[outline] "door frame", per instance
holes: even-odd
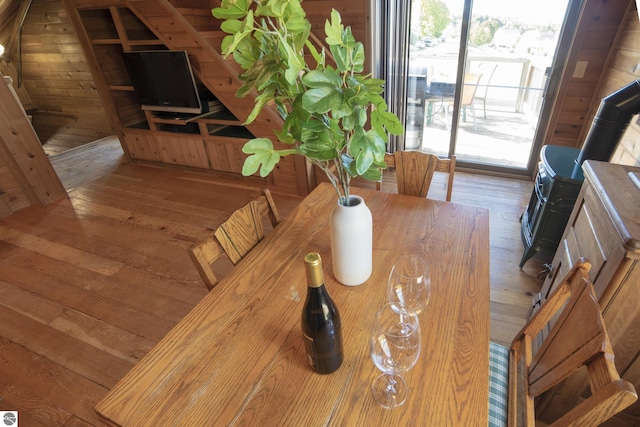
[[[577,26],[585,0],[569,0],[563,22],[560,31],[552,65],[549,69],[543,94],[543,100],[526,168],[520,169],[503,166],[468,162],[458,159],[456,166],[462,169],[505,176],[533,178],[538,160],[538,155],[545,141],[550,128],[550,120],[558,94],[559,84],[566,69]],[[406,120],[406,97],[408,58],[408,45],[401,46],[397,44],[391,48],[396,52],[394,60],[403,60],[404,65],[394,64],[396,70],[405,71],[392,74],[381,73],[381,70],[388,70],[388,66],[383,63],[389,59],[388,47],[381,38],[381,28],[391,29],[388,23],[382,24],[391,15],[383,10],[399,0],[371,0],[370,6],[371,22],[371,65],[374,76],[384,79],[401,80],[388,85],[394,88],[393,92],[385,96],[390,111],[395,112],[404,124]],[[464,0],[464,6],[456,75],[456,86],[461,89],[464,78],[469,31],[473,0]],[[460,115],[460,105],[462,90],[456,90],[454,96],[454,106],[452,116],[452,123],[458,123]],[[404,135],[389,141],[388,145],[389,151],[404,149],[406,141]],[[457,136],[457,126],[452,126],[449,144],[449,155],[454,155]],[[405,24],[409,22],[412,1],[408,1],[409,7],[405,7],[401,12],[408,14],[403,20],[407,33],[409,29]],[[397,53],[404,51],[405,55],[400,58]],[[408,43],[408,33],[405,37],[400,37]],[[394,15],[397,20],[399,15]]]

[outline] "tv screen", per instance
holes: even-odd
[[[124,52],[123,57],[135,91],[139,97],[143,110],[197,114],[202,113],[202,105],[187,53],[183,51],[136,51],[134,52]]]

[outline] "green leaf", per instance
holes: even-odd
[[[295,85],[298,75],[305,67],[305,63],[301,53],[294,51],[293,47],[289,44],[284,36],[281,33],[280,36],[281,42],[280,47],[284,50],[285,54],[287,63],[287,69],[285,73],[285,77],[287,82],[291,85]]]
[[[348,155],[344,154],[341,157],[341,163],[343,167],[348,174],[353,177],[358,176],[358,174],[356,168],[356,163],[352,157]]]
[[[249,4],[250,0],[223,0],[220,7],[212,9],[212,13],[215,18],[220,19],[236,19],[243,18],[246,14],[249,9]]]
[[[364,47],[362,43],[357,43],[353,50],[352,59],[353,67],[353,71],[358,73],[364,71],[365,57],[365,51]]]
[[[348,49],[346,47],[337,45],[330,45],[330,50],[335,60],[338,70],[343,73],[349,71],[351,62]]]
[[[283,17],[286,19],[303,18],[307,15],[306,14],[301,4],[301,0],[286,0],[286,8],[283,13]]]
[[[252,111],[245,122],[245,124],[252,123],[268,102],[273,99],[273,91],[270,92],[266,91],[256,97],[255,101],[256,103]]]
[[[249,141],[245,144],[242,150],[245,154],[251,154],[245,160],[243,165],[242,174],[245,176],[253,175],[260,168],[260,176],[265,177],[271,172],[280,159],[280,156],[278,152],[274,150],[272,142],[267,138],[257,138]]]
[[[225,56],[232,52],[227,48],[233,43],[234,39],[234,35],[228,35],[223,38],[221,45],[221,51]]]
[[[315,118],[306,121],[302,124],[301,141],[303,142],[299,147],[300,153],[312,159],[324,161],[334,159],[339,155],[340,146],[338,148],[336,138],[341,136],[341,132],[335,133],[334,129],[325,122]]]
[[[311,159],[323,161],[334,159],[337,155],[335,144],[331,139],[330,135],[327,129],[322,132],[317,132],[307,129],[303,129],[302,136],[304,143],[300,145],[299,150],[301,154]]]
[[[325,31],[326,37],[325,42],[330,46],[337,46],[342,44],[342,35],[344,28],[341,22],[341,17],[339,13],[334,9],[332,9],[331,16],[331,23],[328,19],[325,23]]]
[[[359,175],[363,175],[370,168],[373,163],[373,153],[369,150],[363,150],[356,158],[356,170]]]
[[[344,117],[342,122],[345,129],[350,130],[357,128],[363,128],[366,123],[367,119],[367,115],[365,110],[359,108],[355,110],[349,108],[349,114]]]
[[[385,137],[385,130],[390,133],[396,135],[400,135],[404,133],[404,129],[402,124],[395,114],[385,111],[380,108],[376,108],[371,112],[371,116],[372,126],[382,137]]]
[[[341,93],[330,87],[323,87],[310,89],[303,94],[302,99],[302,104],[305,110],[314,113],[324,114],[331,110],[334,105],[338,105],[342,100],[341,97]]]
[[[306,40],[305,44],[315,61],[317,65],[317,69],[321,69],[320,70],[324,69],[325,59],[325,54],[324,47],[321,52],[321,53],[318,52],[316,48],[311,41],[307,40]]]
[[[238,43],[236,49],[233,53],[233,58],[243,69],[247,70],[254,64],[258,61],[260,52],[254,40],[249,38],[245,38]]]
[[[386,145],[383,139],[379,137],[375,131],[369,131],[365,132],[361,129],[357,129],[352,138],[350,148],[351,155],[355,158],[356,164],[356,173],[361,176],[375,164],[384,163],[384,154],[386,149]]]
[[[242,151],[246,154],[251,154],[245,160],[243,165],[242,174],[245,176],[253,175],[260,168],[260,177],[266,177],[274,168],[281,158],[299,152],[296,150],[275,150],[272,141],[267,138],[255,138],[244,144]]]
[[[377,79],[366,76],[355,76],[359,83],[364,86],[369,94],[382,94],[384,91],[384,80]],[[375,106],[379,103],[374,103]]]
[[[242,21],[234,19],[229,19],[224,21],[223,21],[220,27],[221,30],[229,34],[234,34],[240,31],[241,31],[242,25]]]
[[[283,133],[288,133],[296,141],[302,141],[302,127],[309,122],[311,115],[302,107],[301,100],[302,96],[298,96],[294,102],[290,112],[285,119],[283,126]],[[284,139],[283,142],[287,142]]]
[[[342,41],[343,45],[347,47],[348,49],[352,50],[356,47],[356,43],[357,43],[352,33],[351,27],[346,27],[343,32],[342,35]]]
[[[342,83],[342,80],[338,74],[333,70],[312,70],[305,74],[302,78],[302,82],[307,86],[311,88],[329,87],[335,90],[339,90]]]
[[[354,113],[352,106],[350,106],[348,102],[343,99],[343,101],[339,103],[334,105],[331,110],[331,114],[333,118],[339,119],[345,119],[349,120],[349,119]],[[355,124],[353,120],[350,121],[351,125],[346,125],[343,120],[343,127],[347,130],[352,130]]]
[[[290,0],[269,0],[260,2],[258,7],[256,9],[256,15],[261,16],[280,18],[283,17],[285,8],[286,8]]]
[[[231,53],[237,49],[237,47],[242,41],[245,37],[249,37],[252,33],[253,29],[253,12],[250,10],[246,15],[245,20],[241,22],[241,27],[239,31],[234,34],[231,43],[227,44],[223,53],[225,56]]]
[[[301,32],[305,31],[310,25],[306,19],[302,17],[296,17],[286,21],[286,27],[289,32]]]
[[[372,165],[365,173],[361,175],[363,178],[368,180],[375,181],[380,181],[382,178],[382,170],[381,168],[376,166],[377,165]]]

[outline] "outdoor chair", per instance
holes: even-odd
[[[446,200],[450,201],[451,199],[456,160],[455,156],[443,159],[433,154],[425,153],[418,151],[397,151],[393,154],[387,153],[385,156],[385,161],[388,167],[396,169],[397,187],[399,194],[421,197],[426,197],[430,187],[433,176],[435,172],[443,172],[448,173]],[[381,190],[381,181],[376,184],[377,190]]]
[[[588,277],[590,265],[585,259],[580,259],[574,266],[561,283],[546,301],[532,316],[508,348],[495,343],[490,343],[489,426],[533,426],[537,425],[589,427],[598,425],[630,405],[638,398],[633,384],[621,379],[614,363],[614,355],[593,286]],[[554,420],[547,420],[537,412],[547,398],[556,409],[560,404],[564,414]],[[571,382],[573,391],[569,396],[554,394],[555,387],[566,380]],[[589,386],[581,387],[587,380],[579,375],[587,375]],[[591,392],[582,392],[585,387]]]
[[[466,121],[467,109],[470,110],[472,117],[474,130],[476,130],[476,118],[474,102],[479,82],[483,74],[466,73],[465,75],[460,105],[463,115],[463,121]],[[453,105],[452,101],[445,105],[445,118],[448,127],[450,122],[449,118],[450,114],[449,110]]]
[[[496,63],[481,63],[479,67],[479,71],[482,77],[479,81],[478,87],[475,94],[474,101],[477,102],[481,101],[483,106],[483,116],[486,120],[486,109],[487,93],[489,88],[498,64]]]

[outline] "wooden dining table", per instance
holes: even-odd
[[[97,404],[96,410],[107,424],[122,426],[456,426],[486,426],[488,417],[488,381],[490,297],[489,268],[489,217],[487,209],[357,188],[351,190],[364,198],[373,215],[373,273],[363,285],[349,287],[336,282],[332,272],[329,225],[330,214],[338,198],[331,184],[321,184],[312,192],[212,290]],[[422,347],[416,366],[403,375],[411,389],[405,405],[385,410],[371,396],[371,383],[380,373],[369,356],[369,336],[375,312],[387,301],[386,285],[391,266],[398,257],[411,252],[425,256],[430,270],[432,289],[429,305],[420,316]],[[341,315],[345,360],[336,372],[326,375],[315,374],[307,364],[300,322],[307,287],[303,258],[307,252],[319,252],[323,261],[326,286]]]

